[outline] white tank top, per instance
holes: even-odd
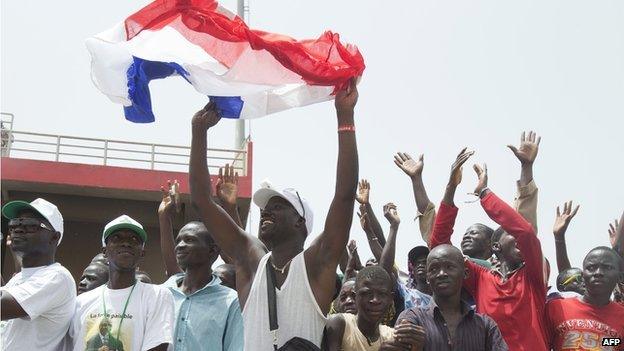
[[[326,322],[326,318],[317,304],[308,279],[303,251],[292,259],[288,274],[281,288],[276,290],[278,333],[278,348],[295,336],[311,341],[320,348],[323,333]],[[245,351],[273,351],[273,337],[270,331],[268,308],[266,265],[271,254],[269,251],[260,261],[246,302],[242,312],[244,328]]]

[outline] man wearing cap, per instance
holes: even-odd
[[[137,265],[144,254],[144,246],[147,239],[147,235],[141,224],[125,214],[106,224],[102,237],[103,253],[109,262],[109,280],[107,284],[81,294],[76,300],[76,310],[68,333],[70,349],[83,351],[96,341],[109,351],[120,350],[155,350],[164,351],[172,343],[173,323],[173,299],[168,289],[157,285],[147,284],[137,280],[135,274]],[[101,322],[107,324],[106,335],[102,335]],[[93,338],[99,334],[100,338]]]
[[[294,189],[280,190],[268,187],[261,188],[253,196],[254,203],[260,207],[261,213],[259,239],[243,231],[213,199],[212,186],[206,160],[207,130],[220,120],[215,104],[211,103],[193,116],[191,158],[189,175],[192,201],[204,223],[223,252],[232,258],[236,267],[237,290],[243,313],[246,350],[268,350],[288,347],[294,343],[307,344],[308,349],[314,349],[309,345],[320,347],[326,317],[335,292],[336,269],[348,240],[358,179],[358,161],[354,122],[354,109],[358,95],[354,80],[347,89],[337,92],[335,100],[338,123],[338,161],[335,191],[323,231],[304,252],[304,243],[312,229],[313,214],[304,197]],[[277,323],[270,323],[269,300],[275,300],[275,319]]]
[[[431,300],[431,288],[427,282],[426,275],[426,265],[429,249],[425,246],[416,246],[409,251],[408,256],[408,265],[409,279],[406,284],[400,283],[399,286],[400,292],[402,293],[405,303],[405,309],[416,307],[425,306],[429,304]]]
[[[1,320],[7,322],[2,331],[2,350],[56,350],[60,348],[73,314],[76,295],[75,282],[68,270],[55,261],[55,253],[63,234],[63,218],[56,205],[39,198],[30,203],[22,201],[9,202],[2,209],[2,215],[8,219],[8,232],[7,243],[12,251],[22,262],[22,270],[9,280],[7,284],[0,288],[1,304]]]

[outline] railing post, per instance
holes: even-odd
[[[153,143],[151,146],[151,169],[154,170],[155,156],[155,146]]]
[[[107,158],[108,144],[108,140],[105,140],[104,145],[104,159],[103,164],[106,165],[107,165]]]
[[[55,160],[58,162],[59,161],[60,151],[60,144],[61,136],[57,136],[56,152],[56,156]]]
[[[14,138],[13,135],[12,124],[11,122],[11,127],[8,131],[8,140],[5,142],[7,143],[6,148],[6,155],[1,155],[4,156],[10,157],[10,154]]]

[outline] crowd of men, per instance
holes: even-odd
[[[475,152],[464,147],[452,165],[448,182],[438,210],[428,197],[422,178],[424,159],[403,153],[395,154],[395,163],[411,180],[422,238],[428,246],[415,246],[407,256],[408,273],[397,269],[396,243],[401,221],[395,204],[383,205],[383,215],[390,225],[386,237],[369,200],[372,184],[359,178],[354,110],[359,96],[354,82],[336,94],[338,156],[333,199],[319,235],[304,249],[305,240],[314,232],[312,208],[298,190],[276,188],[266,182],[252,195],[261,212],[258,236],[246,232],[237,209],[238,176],[229,165],[221,170],[213,187],[206,162],[207,131],[221,120],[215,104],[211,102],[193,116],[189,178],[191,201],[199,217],[174,233],[173,217],[179,202],[177,180],[162,187],[163,199],[157,211],[164,268],[168,279],[159,285],[137,269],[149,237],[141,224],[126,214],[110,221],[101,231],[102,252],[86,265],[78,286],[70,274],[54,256],[63,236],[63,217],[57,206],[43,199],[9,202],[2,207],[2,214],[8,221],[7,244],[22,268],[1,287],[2,350],[95,350],[99,351],[186,350],[383,350],[387,351],[446,350],[624,350],[624,215],[608,227],[611,246],[598,246],[587,252],[581,267],[572,267],[566,249],[566,230],[580,207],[568,202],[557,208],[554,229],[557,270],[556,286],[548,286],[551,265],[542,253],[537,224],[538,189],[533,178],[533,165],[538,155],[540,139],[534,132],[523,133],[519,146],[508,146],[521,164],[516,198],[511,206],[489,189],[487,166],[473,165],[478,181],[473,192],[485,215],[499,225],[495,229],[477,222],[466,229],[458,249],[450,243],[458,210],[453,198],[462,178],[462,167]],[[349,238],[356,202],[359,219],[374,257],[361,264],[356,243]],[[212,268],[219,256],[227,263]]]

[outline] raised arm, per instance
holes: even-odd
[[[177,187],[175,185],[178,181],[174,179],[174,182],[168,181],[167,190],[164,186],[161,187],[162,199],[158,209],[158,213],[160,234],[160,242],[161,250],[166,276],[169,277],[177,273],[182,272],[177,263],[175,256],[175,245],[173,229],[173,220],[175,209],[174,196],[172,196],[172,191],[176,191]]]
[[[522,133],[519,148],[512,145],[507,146],[514,154],[521,164],[521,172],[519,181],[517,183],[517,195],[514,203],[514,207],[533,227],[536,234],[537,232],[537,211],[538,191],[533,178],[533,164],[538,154],[541,137],[538,137],[535,132],[531,131]]]
[[[335,283],[335,271],[343,249],[347,243],[352,222],[354,201],[358,180],[358,157],[354,121],[354,110],[358,97],[358,93],[355,78],[347,88],[338,92],[335,99],[338,125],[338,155],[335,192],[326,219],[323,231],[305,252],[305,258],[313,291],[318,302],[322,309],[329,308],[333,295],[333,287]]]
[[[349,241],[347,252],[348,250],[348,259],[346,268],[344,272],[343,283],[350,278],[354,278],[357,274],[358,267],[357,266],[359,260],[359,256],[357,250],[357,245],[354,239]]]
[[[555,222],[553,228],[553,232],[555,239],[555,244],[557,264],[558,272],[571,268],[571,264],[568,256],[565,235],[570,222],[578,211],[579,207],[578,204],[572,211],[572,201],[564,203],[563,210],[562,212],[557,205]]]
[[[396,207],[393,203],[388,203],[383,207],[384,215],[390,224],[388,240],[384,247],[379,261],[379,265],[386,270],[391,277],[395,277],[397,273],[394,267],[396,250],[396,240],[399,224],[400,226],[400,219]]]
[[[543,266],[543,257],[540,243],[535,234],[532,225],[510,206],[495,195],[487,186],[487,167],[481,167],[478,165],[474,165],[474,169],[479,179],[478,185],[475,189],[475,193],[480,195],[481,200],[481,204],[487,215],[495,222],[501,226],[503,230],[515,238],[519,249],[529,272],[529,277],[535,277],[538,282],[544,285],[542,268]]]
[[[219,168],[219,173],[217,182],[215,188],[221,206],[230,216],[240,228],[244,230],[244,228],[238,209],[238,172],[234,172],[234,167],[227,164],[223,168]]]
[[[360,207],[364,207],[369,219],[370,228],[382,247],[384,246],[386,241],[384,236],[383,229],[377,218],[369,201],[370,197],[370,184],[367,179],[362,179],[358,184],[358,192],[356,196],[356,200],[360,205]]]
[[[441,203],[440,208],[435,220],[429,244],[431,249],[441,244],[451,244],[450,240],[458,210],[454,203],[454,197],[457,187],[461,183],[462,177],[462,166],[474,153],[474,151],[468,151],[466,147],[460,151],[451,167],[451,171],[443,199]]]
[[[220,120],[215,104],[212,102],[194,115],[192,122],[192,139],[189,176],[192,202],[201,218],[217,244],[225,254],[232,258],[236,266],[237,276],[237,287],[241,308],[245,303],[258,263],[266,251],[264,245],[256,238],[244,232],[235,222],[212,198],[212,193],[210,175],[208,171],[206,156],[207,142],[207,130],[216,124]]]
[[[610,223],[608,233],[609,233],[610,241],[613,249],[620,254],[620,256],[624,257],[624,211],[621,216],[619,221],[616,219],[612,225]]]
[[[419,227],[423,240],[429,245],[431,232],[435,215],[435,206],[430,200],[427,194],[422,178],[422,174],[424,166],[424,154],[419,155],[418,160],[414,160],[408,153],[398,152],[394,157],[394,163],[411,179],[413,193],[417,208],[419,223]]]
[[[368,213],[365,206],[361,205],[358,214],[361,226],[364,231],[366,235],[369,246],[374,257],[377,262],[379,262],[383,248],[374,232],[371,227]]]
[[[244,230],[244,226],[240,217],[238,209],[238,172],[234,172],[234,167],[226,163],[225,167],[220,167],[217,182],[215,187],[218,199],[221,206],[242,230]],[[233,260],[222,251],[220,255],[224,262],[228,264],[233,264]]]

